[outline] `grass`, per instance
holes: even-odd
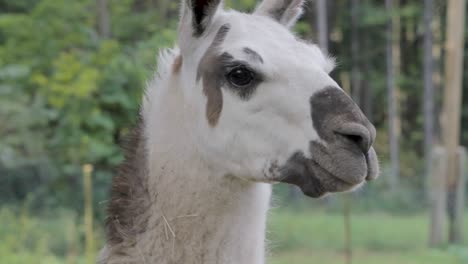
[[[467,246],[447,247],[440,249],[427,249],[428,214],[406,215],[394,215],[386,213],[356,213],[351,216],[352,225],[353,263],[364,264],[468,264],[468,250]],[[69,211],[57,211],[50,215],[39,217],[28,215],[27,211],[14,212],[10,209],[0,208],[0,264],[80,264],[84,263],[83,252],[84,236],[84,226],[74,213]],[[295,211],[280,209],[275,209],[271,212],[269,224],[269,245],[270,251],[268,264],[316,264],[345,264],[343,230],[343,217],[339,214],[320,211]],[[102,229],[97,228],[96,245],[102,245]],[[465,231],[465,237],[468,238],[468,230]],[[468,220],[465,225],[468,229]]]
[[[0,264],[50,264],[77,263],[74,261],[82,258],[79,255],[81,240],[80,236],[82,225],[77,225],[74,212],[59,210],[55,211],[53,216],[44,216],[41,218],[30,216],[26,210],[21,210],[17,213],[10,209],[6,208],[0,208]]]
[[[468,250],[467,245],[442,249],[428,249],[427,245],[429,225],[428,216],[421,214],[409,216],[395,215],[385,213],[361,214],[352,214],[351,219],[352,233],[353,263],[365,264],[369,263],[390,264],[457,264],[468,263]],[[286,264],[290,263],[301,264],[325,263],[330,264],[345,264],[344,245],[344,225],[342,215],[319,212],[295,212],[278,210],[273,212],[270,218],[270,234],[271,264]],[[465,231],[465,237],[468,237],[468,220]]]
[[[384,252],[378,252],[363,250],[356,250],[353,254],[352,263],[367,264],[452,264],[465,263],[459,257],[448,254],[444,251],[438,250],[432,250],[403,252],[394,251]],[[300,250],[298,251],[291,251],[279,253],[274,255],[271,260],[271,264],[287,264],[291,263],[298,264],[308,264],[321,263],[334,264],[336,263],[345,264],[345,256],[341,253],[336,251],[324,250],[310,251]]]

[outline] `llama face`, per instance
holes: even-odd
[[[223,11],[219,0],[192,0],[184,2],[179,32],[182,65],[178,73],[182,83],[186,109],[191,109],[187,114],[194,123],[192,135],[200,145],[199,150],[206,160],[210,160],[221,176],[230,175],[250,180],[267,182],[280,181],[298,185],[309,196],[317,197],[329,192],[349,190],[378,175],[378,166],[375,152],[371,146],[375,137],[375,130],[359,109],[329,76],[334,62],[322,53],[319,48],[298,39],[289,30],[301,13],[303,1],[295,0],[264,0],[253,14],[245,14],[232,11]]]

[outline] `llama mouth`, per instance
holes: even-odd
[[[365,176],[349,176],[348,173],[353,173],[353,169],[336,171],[326,168],[331,166],[328,163],[328,166],[319,160],[305,158],[302,153],[295,153],[280,170],[281,176],[281,182],[295,185],[299,187],[305,195],[315,198],[322,197],[328,193],[343,192],[352,190],[360,186],[365,182],[376,178],[378,174],[378,169],[376,164],[375,151],[365,155],[365,160],[363,164],[358,167],[360,171],[366,171]]]
[[[365,182],[364,177],[361,181],[355,182],[345,181],[343,176],[337,175],[333,173],[326,169],[317,162],[313,160],[309,160],[306,165],[308,169],[308,174],[303,176],[310,179],[314,179],[315,184],[319,185],[319,188],[315,188],[320,192],[313,192],[307,185],[302,187],[300,186],[305,195],[313,197],[322,197],[328,193],[341,192],[352,190],[360,185]]]

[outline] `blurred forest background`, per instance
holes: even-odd
[[[446,48],[451,39],[460,44],[467,35],[463,14],[466,7],[463,0],[318,0],[309,2],[306,14],[295,28],[299,35],[318,44],[337,58],[338,66],[332,75],[354,98],[378,129],[377,152],[381,160],[382,176],[356,193],[335,195],[321,201],[304,198],[294,187],[275,186],[274,208],[270,218],[270,264],[298,263],[392,263],[415,264],[468,263],[468,216],[463,219],[465,206],[464,153],[456,147],[468,144],[468,102],[468,70],[458,72],[464,57],[463,48],[457,53]],[[123,158],[119,144],[136,120],[140,100],[146,81],[155,73],[157,51],[175,44],[179,1],[161,0],[0,0],[0,264],[41,263],[92,263],[85,256],[94,256],[103,243],[105,210],[114,168]],[[92,175],[92,209],[85,214],[85,200],[91,202],[90,195],[85,199],[83,174]],[[254,10],[256,0],[229,0],[227,6],[246,11]],[[442,114],[448,105],[454,111]]]

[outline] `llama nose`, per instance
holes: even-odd
[[[360,150],[366,154],[374,143],[376,134],[375,128],[349,96],[340,89],[332,86],[333,87],[327,87],[313,95],[310,100],[312,121],[313,125],[321,139],[331,144],[336,143],[340,145]]]
[[[344,141],[347,143],[355,145],[364,153],[367,153],[371,147],[374,141],[374,138],[371,131],[365,126],[356,122],[346,123],[342,124],[333,131],[337,136],[339,140]]]

